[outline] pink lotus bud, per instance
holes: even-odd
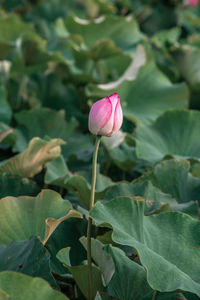
[[[117,93],[115,93],[107,97],[106,97],[94,103],[91,108],[89,115],[89,128],[90,132],[96,135],[100,135],[109,137],[115,134],[121,127],[123,119],[123,115],[120,103],[120,99]]]
[[[193,7],[192,6],[194,7],[198,5],[198,0],[185,0],[185,5]]]

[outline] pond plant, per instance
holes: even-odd
[[[0,300],[179,300],[198,300],[200,295],[200,108],[200,1],[169,0],[2,0],[0,10]]]

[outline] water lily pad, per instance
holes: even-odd
[[[156,165],[152,172],[148,172],[141,177],[136,180],[137,183],[146,181],[147,180],[151,181],[153,185],[159,188],[162,192],[170,194],[174,198],[180,203],[186,203],[192,201],[200,200],[199,194],[200,190],[200,179],[191,175],[190,172],[190,164],[188,161],[179,159],[170,159],[172,160],[167,160],[160,163],[160,164]]]
[[[168,210],[172,210],[177,204],[177,202],[169,193],[165,192],[165,193],[160,189],[152,184],[150,180],[148,182],[148,177],[138,182],[134,181],[130,183],[124,181],[120,182],[107,190],[103,199],[105,201],[109,201],[117,197],[125,196],[134,197],[143,197],[145,201],[144,213],[149,215],[158,212],[162,211],[164,209]]]
[[[6,293],[11,299],[16,300],[22,300],[26,299],[33,300],[35,299],[40,300],[67,300],[68,298],[61,293],[62,292],[57,291],[50,287],[50,285],[44,280],[40,278],[35,278],[19,273],[11,271],[5,271],[0,273],[0,291],[2,291]]]
[[[0,44],[1,48],[0,53],[0,58],[3,59],[7,58],[9,54],[13,51],[16,46],[17,39],[22,38],[25,34],[29,33],[34,32],[34,28],[32,24],[28,24],[21,21],[19,17],[13,15],[11,16],[5,16],[0,18]]]
[[[105,249],[106,252],[110,254],[113,259],[115,266],[115,272],[108,286],[108,292],[113,296],[120,299],[127,300],[147,300],[152,298],[154,291],[150,287],[147,282],[147,275],[145,270],[142,266],[128,258],[123,251],[115,247],[107,246]]]
[[[27,149],[19,155],[11,158],[0,166],[0,173],[7,173],[13,175],[18,175],[22,177],[32,177],[41,171],[47,162],[52,160],[56,158],[60,155],[61,151],[60,145],[66,144],[63,140],[59,139],[53,139],[49,141],[43,140],[39,138],[35,137],[30,142]]]
[[[52,285],[57,286],[55,281],[52,275],[51,275],[49,263],[50,261],[50,256],[37,237],[31,237],[29,240],[25,241],[16,240],[12,242],[7,246],[0,245],[0,271],[8,270],[23,273],[35,277],[40,277],[48,281]]]
[[[93,47],[100,40],[105,39],[110,39],[115,42],[116,46],[122,49],[127,52],[131,52],[134,51],[135,45],[142,39],[142,35],[139,30],[138,25],[136,21],[133,16],[128,17],[126,18],[118,16],[109,16],[98,19],[91,21],[80,19],[76,17],[70,16],[65,20],[66,29],[72,34],[75,35],[79,35],[85,45],[89,48]]]
[[[20,130],[22,137],[19,134],[19,139],[14,149],[21,151],[20,152],[24,150],[21,144],[21,139],[25,140],[27,144],[32,138],[37,137],[44,138],[47,136],[51,138],[61,138],[65,140],[70,136],[74,134],[76,128],[78,123],[74,118],[68,124],[65,119],[65,113],[63,110],[57,111],[47,108],[37,108],[30,110],[24,110],[14,115],[19,125],[18,130]],[[30,121],[31,118],[31,123]]]
[[[8,197],[0,199],[0,228],[1,232],[0,241],[1,244],[7,244],[16,239],[24,240],[28,239],[33,235],[38,236],[43,240],[45,236],[45,220],[50,217],[57,219],[66,215],[69,211],[71,209],[71,205],[69,201],[63,200],[59,194],[53,191],[49,190],[43,190],[37,197],[33,197],[23,196],[17,198],[13,197]]]
[[[194,47],[187,45],[187,47],[182,46],[184,47],[176,50],[173,54],[176,63],[180,71],[184,78],[188,83],[193,91],[198,93],[200,90],[200,75],[199,71],[200,59],[199,60],[200,50],[196,47]]]
[[[179,290],[188,291],[200,295],[199,267],[196,262],[200,259],[199,245],[200,233],[200,223],[186,214],[175,212],[163,213],[152,216],[144,216],[143,208],[144,204],[143,201],[138,201],[128,197],[121,197],[110,201],[104,205],[98,201],[90,213],[97,225],[108,223],[113,229],[112,240],[118,244],[130,246],[136,249],[140,259],[141,263],[147,271],[147,280],[152,289],[164,292],[169,292]],[[191,262],[188,264],[184,263],[187,261]]]
[[[0,193],[0,198],[2,198],[8,196],[13,196],[17,197],[23,195],[32,196],[36,196],[40,191],[40,189],[38,185],[32,180],[25,178],[21,178],[21,177],[17,175],[3,174],[0,173],[0,184],[1,188]]]
[[[139,127],[136,131],[136,153],[138,157],[142,159],[147,160],[153,163],[158,162],[166,156],[170,156],[178,158],[193,158],[199,160],[200,158],[200,142],[198,138],[199,134],[200,122],[200,112],[196,111],[184,111],[172,110],[166,112],[162,115],[151,125],[143,127]]]

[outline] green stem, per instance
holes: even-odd
[[[92,272],[92,267],[91,250],[91,232],[92,220],[89,216],[88,222],[87,237],[87,253],[88,269],[88,286],[89,296],[89,300],[93,300],[92,298],[93,290],[92,285],[93,287]]]
[[[88,280],[89,296],[89,300],[93,300],[92,297],[93,287],[92,272],[92,268],[91,249],[91,234],[92,220],[90,216],[88,220],[87,237],[87,251],[88,271]],[[91,192],[89,209],[92,210],[90,209],[94,206],[95,198],[95,193],[96,177],[97,157],[100,141],[101,136],[97,136],[96,139],[94,151],[93,155],[92,172],[92,179]]]
[[[157,299],[158,291],[155,291],[153,295],[152,300],[156,300]]]

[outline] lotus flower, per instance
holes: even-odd
[[[117,93],[113,94],[95,102],[92,106],[89,115],[89,128],[90,132],[96,135],[100,135],[109,137],[115,134],[121,127],[123,119],[123,115],[122,110],[120,103],[120,99]]]
[[[194,7],[198,5],[198,0],[185,0],[185,5],[189,6]]]

